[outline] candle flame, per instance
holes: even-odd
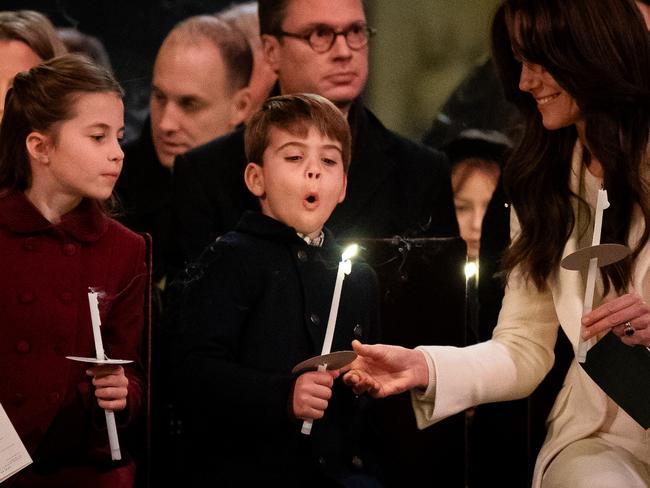
[[[359,247],[358,244],[352,244],[345,248],[345,249],[342,255],[342,261],[346,261],[350,259],[358,254]]]
[[[464,271],[466,280],[467,279],[469,279],[478,274],[478,266],[476,262],[474,261],[470,261],[465,264]]]

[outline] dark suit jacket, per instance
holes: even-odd
[[[0,401],[35,463],[10,479],[9,485],[47,487],[132,486],[135,468],[132,462],[111,464],[103,414],[97,405],[91,381],[85,372],[89,364],[67,360],[66,355],[94,357],[95,352],[87,293],[90,286],[106,294],[100,301],[103,342],[108,357],[134,360],[135,364],[123,366],[129,380],[127,410],[116,414],[119,425],[125,426],[133,421],[140,409],[143,393],[143,374],[139,359],[142,334],[145,280],[145,243],[142,238],[105,216],[96,202],[85,200],[55,225],[47,221],[20,191],[0,196],[0,360]],[[126,438],[122,437],[123,456],[127,459]]]
[[[152,236],[153,269],[154,282],[159,281],[166,273],[166,258],[170,252],[168,248],[171,238],[171,213],[172,171],[161,164],[155,152],[151,135],[150,118],[147,118],[139,138],[125,145],[123,149],[125,155],[123,169],[115,187],[115,191],[123,209],[117,220],[136,232],[146,232]]]
[[[376,117],[357,100],[350,109],[349,120],[353,137],[353,147],[346,199],[336,208],[327,224],[338,238],[389,237],[400,235],[407,237],[449,236],[458,234],[448,167],[445,156],[441,153],[404,138],[386,129]],[[258,209],[258,203],[245,187],[243,173],[246,163],[244,151],[243,127],[234,132],[188,152],[176,159],[174,177],[173,214],[179,264],[193,260],[208,243],[234,227],[245,209]]]
[[[235,232],[229,232],[209,246],[187,276],[178,357],[187,409],[188,441],[195,457],[187,472],[194,474],[194,486],[316,486],[329,476],[337,478],[351,474],[360,464],[371,465],[362,442],[360,410],[367,399],[357,397],[338,380],[324,418],[314,422],[311,437],[300,433],[300,422],[288,414],[295,377],[291,372],[293,366],[306,359],[320,354],[325,334],[341,250],[328,232],[322,248],[309,246],[290,228],[257,212],[246,212]],[[376,276],[369,266],[357,261],[344,281],[331,351],[350,350],[353,338],[375,343],[378,337],[378,286]]]

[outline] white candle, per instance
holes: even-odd
[[[98,305],[98,293],[91,290],[88,293],[89,306],[90,310],[91,320],[96,353],[96,358],[100,360],[105,360],[105,354],[100,330],[101,322]]]
[[[593,307],[593,302],[595,287],[595,283],[598,270],[598,258],[591,258],[589,264],[586,283],[585,296],[583,303],[583,316],[591,312]],[[592,238],[592,246],[596,246],[600,244],[602,227],[602,222],[604,210],[610,206],[607,196],[607,190],[599,189],[598,194],[595,217],[594,230]],[[578,345],[577,360],[583,364],[586,360],[586,356],[588,351],[595,341],[594,337],[586,341],[583,339],[584,327],[581,327],[580,335]]]
[[[351,273],[351,259],[358,253],[358,244],[352,244],[345,249],[342,255],[342,259],[338,266],[338,268],[334,290],[326,331],[322,348],[321,355],[325,355],[330,353],[334,334],[340,299],[343,281],[345,277]],[[311,419],[303,422],[301,432],[306,435],[310,435],[313,422]],[[325,371],[328,365],[325,363],[318,366],[318,371]]]
[[[331,351],[331,347],[333,339],[339,305],[343,281],[345,277],[351,273],[351,258],[358,253],[358,245],[354,244],[345,249],[342,255],[342,259],[338,266],[337,274],[331,306],[324,341],[322,348],[321,355],[329,354]]]
[[[88,296],[93,334],[96,352],[96,358],[99,360],[106,360],[100,329],[101,322],[98,305],[98,293],[89,288]],[[121,460],[121,454],[116,424],[113,410],[105,409],[105,415],[112,460]]]

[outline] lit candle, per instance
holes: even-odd
[[[344,250],[341,261],[338,266],[338,268],[334,290],[326,331],[322,348],[321,355],[325,355],[330,353],[334,334],[340,299],[343,281],[345,277],[351,273],[351,258],[355,256],[358,252],[358,244],[352,244]],[[301,430],[303,434],[310,436],[313,420],[309,419],[304,421]],[[318,371],[325,371],[328,365],[324,363],[318,366]]]
[[[349,275],[351,271],[351,259],[358,253],[358,244],[352,244],[345,249],[342,255],[342,259],[338,266],[338,268],[333,297],[328,320],[324,341],[322,348],[321,355],[330,354],[339,306],[342,286],[345,276]]]
[[[96,358],[102,361],[106,359],[104,351],[100,328],[101,322],[98,305],[98,293],[89,288],[88,296],[96,353]],[[105,415],[108,434],[112,460],[121,460],[121,454],[117,429],[113,410],[105,409]]]
[[[593,307],[593,302],[595,286],[595,282],[598,270],[598,258],[596,257],[590,259],[586,282],[585,297],[583,303],[583,316],[591,312]],[[598,193],[595,217],[594,230],[592,240],[592,246],[597,246],[600,244],[603,214],[604,210],[610,206],[607,196],[607,190],[600,189]],[[595,341],[594,337],[586,341],[583,339],[584,327],[581,327],[580,335],[578,345],[577,360],[582,363],[586,361],[586,356],[588,351]]]

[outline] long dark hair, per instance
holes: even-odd
[[[606,292],[612,284],[617,291],[623,290],[631,277],[631,264],[650,237],[650,206],[647,180],[650,97],[650,39],[640,13],[632,0],[506,0],[497,11],[492,28],[493,54],[508,98],[520,107],[526,125],[521,140],[504,169],[504,185],[521,224],[521,232],[504,255],[503,264],[506,276],[516,267],[541,290],[546,288],[546,281],[558,267],[564,247],[576,224],[572,204],[586,205],[569,187],[572,154],[578,131],[572,126],[552,131],[544,129],[534,98],[518,89],[521,65],[513,56],[513,52],[528,62],[543,66],[575,100],[585,121],[586,155],[592,154],[602,165],[605,185],[611,205],[604,215],[601,242],[626,243],[630,228],[633,206],[638,203],[646,220],[645,229],[630,259],[602,269]]]
[[[85,57],[72,54],[66,54],[52,59],[25,72],[18,73],[14,79],[12,88],[7,93],[4,116],[0,124],[0,190],[11,189],[23,191],[30,187],[32,174],[26,143],[27,136],[33,131],[48,132],[55,131],[59,123],[75,117],[74,108],[76,96],[85,93],[112,92],[122,97],[123,92],[119,84],[107,70],[94,64]]]

